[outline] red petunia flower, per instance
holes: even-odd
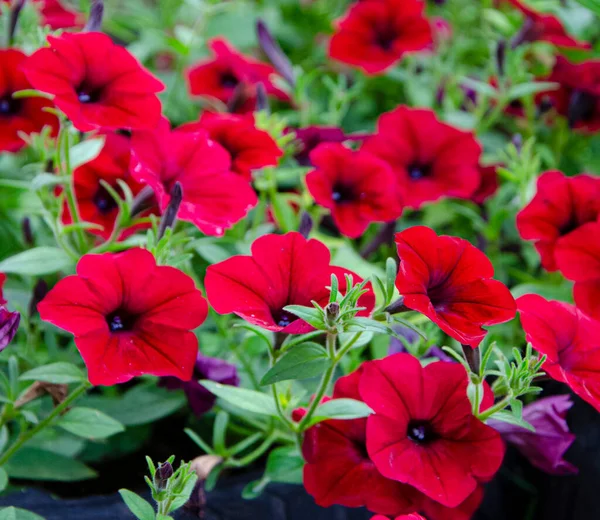
[[[525,20],[521,29],[515,38],[513,45],[525,42],[542,41],[548,42],[558,47],[580,49],[591,49],[590,43],[578,40],[568,34],[565,28],[559,18],[553,15],[536,11],[520,0],[507,0],[525,16]]]
[[[257,202],[257,198],[249,183],[240,176],[230,171],[231,163],[228,153],[220,146],[209,139],[205,130],[199,130],[194,132],[178,129],[170,130],[169,122],[163,118],[154,132],[138,131],[132,133],[132,154],[131,173],[138,182],[150,185],[154,191],[160,207],[163,212],[169,204],[171,190],[175,182],[180,182],[183,192],[183,198],[177,218],[194,223],[201,231],[207,234],[220,236],[227,229],[244,217]]]
[[[552,105],[558,113],[568,118],[570,127],[585,132],[592,133],[600,131],[600,60],[590,60],[577,64],[572,63],[562,56],[557,56],[555,65],[551,73],[544,81],[554,82],[560,85],[558,89],[539,94],[539,98]]]
[[[282,235],[264,235],[253,242],[251,249],[252,256],[235,256],[208,267],[205,282],[208,298],[215,311],[221,314],[234,313],[251,323],[273,331],[295,334],[310,332],[313,328],[306,322],[283,310],[288,305],[310,306],[313,300],[323,305],[328,303],[331,275],[336,274],[342,292],[346,291],[345,274],[351,274],[354,283],[363,281],[359,276],[344,268],[330,265],[330,252],[324,244],[314,239],[307,240],[296,231]],[[368,284],[369,291],[359,299],[359,305],[367,308],[359,315],[368,315],[374,307],[374,293]]]
[[[212,59],[202,62],[190,68],[187,73],[190,94],[194,96],[209,96],[225,103],[229,102],[237,89],[243,88],[246,100],[242,107],[242,112],[252,112],[256,106],[256,86],[261,82],[268,94],[284,101],[290,100],[288,94],[278,88],[273,81],[277,76],[275,69],[270,65],[257,61],[238,52],[224,39],[218,38],[210,41],[208,45],[214,55]]]
[[[376,134],[365,142],[363,149],[383,159],[390,164],[398,180],[406,205],[417,210],[423,203],[437,200],[443,196],[467,198],[471,197],[481,183],[479,168],[481,147],[472,133],[459,130],[438,120],[434,112],[427,109],[412,109],[402,106],[379,117]]]
[[[40,4],[40,12],[42,16],[42,23],[51,27],[53,30],[77,27],[82,27],[84,24],[84,17],[81,13],[66,7],[58,0],[34,0],[34,4]]]
[[[124,181],[130,189],[133,195],[137,195],[142,189],[143,185],[135,181],[129,172],[131,152],[131,143],[128,137],[113,133],[108,133],[104,146],[97,158],[76,168],[73,173],[73,179],[75,194],[80,215],[82,220],[102,226],[102,229],[90,228],[88,231],[105,239],[109,238],[113,230],[119,210],[116,202],[106,188],[102,185],[101,180],[107,183],[121,196],[122,190],[118,181]],[[63,222],[68,225],[72,220],[66,201],[63,208]],[[136,226],[122,234],[121,238],[124,238],[133,232],[144,227]]]
[[[423,12],[425,4],[420,0],[380,0],[378,1],[360,2],[350,7],[348,13],[338,21],[336,31],[330,41],[329,54],[334,59],[358,67],[368,74],[378,74],[392,66],[401,59],[405,54],[427,49],[433,43],[431,27]]]
[[[151,129],[157,125],[161,114],[161,104],[156,94],[164,89],[164,85],[149,72],[124,48],[117,45],[105,34],[92,32],[74,34],[64,33],[58,37],[48,36],[50,47],[39,49],[23,64],[23,71],[35,89],[54,95],[54,102],[80,131],[89,131],[97,128],[110,129]]]
[[[584,314],[572,305],[566,303],[546,300],[539,295],[529,294],[518,298],[517,302],[523,328],[527,339],[537,351],[548,357],[542,368],[549,376],[558,381],[566,383],[576,394],[600,411],[600,347],[599,343],[600,333],[600,323]]]
[[[476,489],[479,482],[491,479],[501,465],[504,453],[504,446],[499,434],[474,416],[467,394],[468,377],[463,367],[456,363],[434,362],[423,368],[417,359],[407,354],[396,354],[383,359],[365,363],[359,389],[364,402],[376,412],[367,418],[367,448],[370,459],[385,477],[411,485],[432,499],[448,507],[456,507],[466,500]]]
[[[352,151],[339,143],[319,145],[311,154],[310,158],[316,169],[306,175],[306,184],[310,193],[318,204],[330,210],[335,224],[343,235],[353,238],[360,237],[372,222],[387,222],[396,220],[401,214],[402,210],[395,177],[390,168],[384,161],[364,151]]]
[[[471,200],[477,204],[482,204],[497,192],[499,185],[498,175],[497,171],[498,165],[490,165],[486,166],[480,165],[479,168],[480,176],[481,180],[478,189],[470,196]]]
[[[194,131],[201,129],[205,130],[211,139],[220,145],[230,154],[231,162],[231,170],[248,180],[252,180],[252,171],[268,166],[276,166],[283,152],[268,132],[258,129],[252,116],[244,117],[236,115],[204,112],[201,117],[199,122],[185,124],[179,129]]]
[[[25,146],[25,142],[19,135],[20,131],[26,134],[38,133],[46,126],[51,127],[55,136],[58,125],[58,119],[53,115],[43,110],[54,105],[47,99],[36,97],[30,97],[15,99],[11,96],[18,91],[33,88],[21,70],[21,66],[27,59],[27,55],[16,49],[0,50],[0,151],[16,152]]]
[[[485,254],[464,239],[448,236],[438,236],[432,229],[422,226],[415,226],[395,235],[401,264],[395,284],[404,299],[404,305],[425,315],[449,335],[463,344],[477,347],[488,332],[481,327],[502,323],[512,319],[516,312],[516,304],[507,287],[502,283],[492,279],[494,272],[493,266]]]
[[[351,420],[330,420],[319,423],[306,431],[302,447],[303,455],[306,461],[303,472],[303,482],[307,491],[320,507],[328,507],[336,504],[348,507],[365,507],[370,511],[390,515],[395,515],[417,510],[420,503],[421,494],[410,486],[383,477],[369,458],[366,449],[366,419],[355,419]],[[358,390],[359,381],[362,371],[360,369],[338,380],[334,386],[333,398],[347,398],[361,400]],[[296,411],[293,416],[296,420],[300,419],[305,413]]]
[[[190,380],[196,359],[198,346],[197,338],[191,331],[205,320],[208,310],[206,302],[190,277],[175,268],[157,265],[150,251],[137,248],[117,254],[86,255],[77,264],[77,275],[64,278],[50,291],[38,306],[41,318],[73,334],[78,348],[86,364],[90,382],[95,385],[111,385],[124,382],[143,374],[162,376],[175,376],[183,380]]]
[[[596,221],[600,215],[600,178],[584,174],[568,177],[558,171],[550,171],[544,173],[538,178],[536,194],[528,205],[518,213],[516,221],[518,231],[523,239],[535,241],[535,246],[541,258],[542,266],[549,271],[554,271],[558,268],[555,257],[555,249],[564,236],[586,223]]]
[[[446,507],[432,499],[427,499],[423,500],[422,505],[420,509],[428,520],[471,520],[473,516],[481,504],[484,494],[483,486],[480,483],[472,494],[457,507],[453,508]]]

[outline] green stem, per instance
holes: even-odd
[[[343,346],[340,348],[336,356],[336,362],[339,362],[343,357],[352,347],[360,338],[363,333],[364,332],[358,332]]]
[[[4,465],[23,445],[41,431],[51,424],[53,420],[69,407],[70,405],[80,397],[92,386],[87,380],[74,390],[63,402],[56,406],[50,414],[31,429],[23,432],[0,458],[0,467]]]
[[[286,415],[281,406],[281,402],[280,402],[276,386],[276,382],[271,385],[272,394],[274,399],[275,405],[279,418],[283,421],[285,425],[293,431],[296,431],[296,426],[294,422]]]
[[[500,401],[490,408],[484,412],[480,414],[476,414],[477,418],[482,421],[485,421],[495,413],[500,411],[506,408],[512,399],[512,395],[509,394]]]
[[[269,436],[254,450],[250,453],[244,457],[240,459],[229,459],[226,463],[227,466],[232,467],[242,467],[247,466],[259,458],[268,451],[268,450],[277,439],[278,435],[274,433]]]

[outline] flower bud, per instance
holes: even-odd
[[[104,0],[94,0],[91,6],[89,18],[84,30],[88,32],[96,32],[101,31],[102,22],[104,11]]]
[[[330,302],[325,308],[327,325],[328,324],[332,326],[335,325],[339,316],[340,310],[340,305],[336,302]]]
[[[167,228],[171,228],[175,225],[177,214],[183,198],[183,191],[180,183],[176,182],[171,191],[171,199],[167,208],[161,220],[159,228],[159,239],[163,237]]]
[[[511,141],[516,150],[518,154],[520,154],[522,149],[523,144],[523,140],[521,134],[518,133],[514,135],[513,136]]]
[[[27,246],[34,246],[34,239],[32,230],[31,225],[31,221],[29,217],[25,217],[22,222],[22,228],[23,240]]]
[[[310,216],[306,211],[301,214],[300,221],[298,231],[304,238],[308,238],[313,226],[313,222]]]
[[[256,108],[255,106],[256,111],[262,111],[269,112],[269,103],[265,87],[263,83],[259,83],[256,87]]]
[[[256,26],[259,45],[270,61],[275,69],[286,81],[290,86],[294,86],[295,80],[292,65],[289,60],[271,34],[266,25],[262,20],[258,20]]]
[[[500,77],[504,76],[505,71],[506,51],[506,40],[500,40],[497,45],[496,50],[496,63],[498,74]]]
[[[160,463],[156,471],[154,478],[154,483],[158,491],[165,490],[168,481],[174,473],[174,471],[172,466],[168,461],[164,463]]]
[[[10,312],[4,307],[0,305],[0,351],[4,350],[14,338],[18,329],[21,317],[19,312]]]
[[[571,95],[569,102],[567,114],[568,118],[569,127],[574,128],[578,122],[587,121],[590,115],[594,112],[598,98],[598,97],[590,93],[579,90],[575,90]]]

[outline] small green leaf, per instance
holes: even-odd
[[[274,449],[270,454],[267,460],[265,476],[274,482],[279,482],[293,484],[302,484],[303,480],[302,473],[304,462],[303,458],[295,447],[288,446],[285,446]]]
[[[82,371],[76,366],[70,363],[62,362],[58,362],[35,368],[26,372],[19,377],[19,380],[24,381],[42,381],[55,384],[62,384],[78,382],[83,382],[86,378]]]
[[[459,83],[463,86],[470,88],[479,94],[487,96],[494,99],[498,96],[498,91],[494,87],[489,84],[469,77],[464,76],[459,79]]]
[[[342,399],[334,399],[326,402],[318,406],[313,417],[310,422],[311,426],[319,422],[330,419],[346,420],[366,417],[374,412],[367,404],[357,400],[344,398]]]
[[[32,512],[22,509],[10,506],[12,507],[8,507],[0,509],[0,520],[44,520],[44,518]]]
[[[31,189],[37,191],[44,187],[50,186],[54,186],[67,183],[69,180],[69,176],[60,176],[46,172],[42,172],[37,175],[32,179],[31,184]]]
[[[14,454],[4,466],[4,468],[10,477],[31,480],[41,480],[62,481],[67,482],[88,479],[96,477],[96,472],[82,463],[70,457],[61,455],[37,448],[29,447],[24,447]]]
[[[4,468],[0,467],[0,492],[4,491],[6,488],[8,484],[8,476]]]
[[[282,194],[276,194],[271,200],[272,208],[275,219],[283,231],[287,232],[295,230],[298,228],[297,217],[287,197]]]
[[[42,246],[34,248],[28,250],[5,259],[0,262],[0,272],[7,273],[34,276],[50,274],[63,270],[71,270],[73,263],[69,256],[61,249],[53,247]]]
[[[73,170],[82,165],[89,162],[97,157],[104,146],[105,138],[102,136],[89,139],[77,144],[70,149],[70,165]]]
[[[76,407],[68,411],[57,423],[56,425],[77,436],[90,439],[101,439],[109,437],[117,433],[124,431],[124,426],[113,418],[97,410],[83,407]]]
[[[531,82],[527,83],[523,83],[512,87],[508,90],[507,95],[509,101],[517,99],[522,98],[529,95],[552,90],[556,90],[560,85],[556,83],[548,82]]]
[[[137,494],[126,489],[120,489],[119,493],[125,503],[138,520],[155,520],[155,512],[153,506],[143,498]]]
[[[267,485],[271,482],[269,478],[264,475],[260,480],[256,480],[249,483],[243,488],[242,493],[242,497],[247,500],[251,500],[256,498],[260,496],[264,490]]]
[[[356,317],[347,322],[345,328],[344,332],[355,332],[368,331],[378,333],[394,335],[393,331],[390,327],[385,324],[369,318],[363,317]]]
[[[298,380],[307,379],[318,375],[325,371],[329,362],[329,359],[323,346],[313,342],[308,342],[295,346],[286,352],[264,376],[261,381],[261,385],[269,385],[281,381],[293,379]]]
[[[504,410],[494,413],[489,419],[495,420],[522,427],[523,428],[532,432],[536,432],[534,426],[529,423],[521,418],[516,417],[510,412]]]
[[[219,411],[216,416],[213,428],[213,445],[217,453],[224,454],[226,450],[225,439],[227,427],[229,420],[229,414],[224,411]]]
[[[239,408],[258,414],[272,416],[276,416],[277,414],[272,396],[257,391],[240,388],[233,386],[225,385],[208,380],[201,380],[200,383],[213,394]]]
[[[322,311],[313,307],[308,307],[297,305],[287,305],[283,310],[291,313],[318,329],[324,329],[326,328]]]
[[[600,15],[600,0],[577,0],[580,4],[596,13],[599,17]]]
[[[0,429],[0,454],[4,451],[7,445],[9,438],[9,433],[8,429],[6,425],[3,425]]]

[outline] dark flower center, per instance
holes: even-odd
[[[82,85],[76,90],[79,101],[84,104],[95,103],[100,101],[102,93],[102,89],[95,88],[91,88],[85,85]]]
[[[570,97],[568,109],[568,121],[571,128],[579,122],[589,122],[593,120],[596,114],[596,109],[599,98],[596,96],[587,92],[576,90],[574,90]]]
[[[14,115],[19,112],[21,103],[19,99],[13,99],[11,95],[8,95],[0,99],[0,117],[5,116],[10,116]]]
[[[107,214],[111,212],[117,208],[117,204],[115,200],[104,186],[100,186],[96,192],[93,198],[93,202],[96,207],[101,214]]]
[[[351,202],[356,199],[356,195],[352,187],[339,183],[335,184],[332,190],[332,198],[335,203],[341,204]]]
[[[408,170],[409,177],[413,180],[419,180],[427,177],[431,175],[431,166],[423,164],[416,163],[412,163],[414,164],[409,165]]]
[[[221,75],[220,80],[221,86],[225,88],[235,88],[239,83],[239,79],[231,72],[226,72]]]
[[[434,440],[438,437],[429,423],[424,421],[410,421],[407,430],[407,437],[412,441],[419,444],[425,444]]]
[[[112,313],[106,316],[106,321],[108,325],[111,332],[115,333],[122,332],[126,332],[132,330],[137,320],[137,316],[131,314],[125,310],[121,308],[119,308]]]
[[[389,51],[393,48],[394,43],[398,36],[397,32],[392,26],[388,25],[380,25],[374,29],[374,43],[379,47],[385,51]]]
[[[288,325],[292,322],[298,319],[296,316],[281,309],[279,312],[273,314],[274,321],[276,322],[278,326],[282,327],[286,327]]]

